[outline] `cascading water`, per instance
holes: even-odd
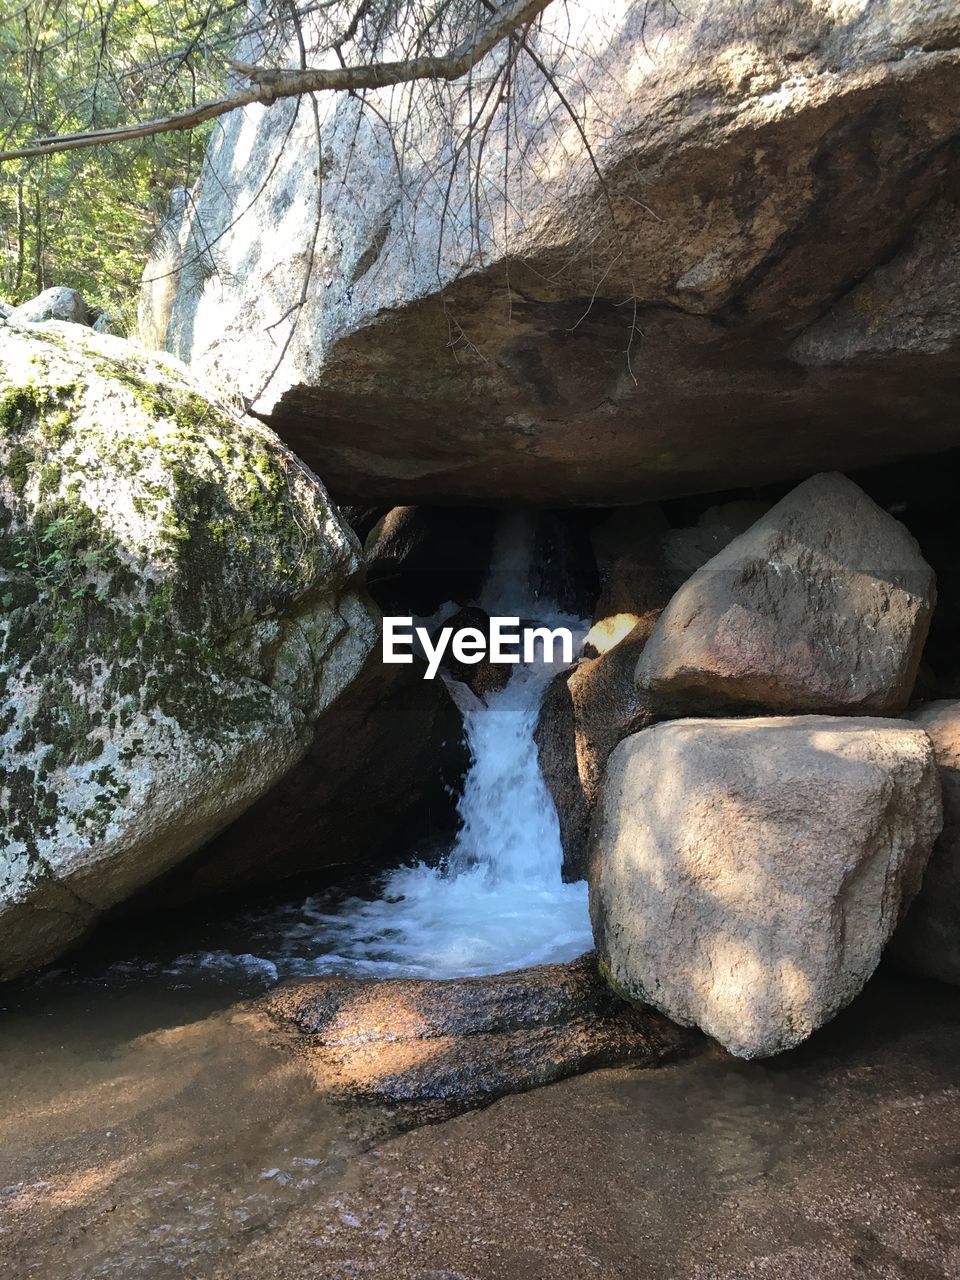
[[[333,950],[315,960],[313,971],[345,971],[387,975],[451,976],[488,973],[541,962],[571,958],[592,946],[585,883],[563,884],[561,877],[562,852],[556,811],[542,778],[533,736],[545,687],[561,664],[546,661],[541,651],[537,662],[516,667],[507,685],[483,702],[472,698],[464,710],[464,723],[472,760],[459,806],[462,827],[452,850],[439,868],[419,864],[397,870],[387,880],[382,898],[372,902],[350,901],[335,915],[320,913],[302,929],[320,928]],[[515,616],[582,633],[584,624],[536,601],[532,587],[533,523],[521,516],[505,516],[500,523],[490,572],[480,602],[490,615]],[[297,928],[294,949],[306,939]]]
[[[164,971],[186,976],[192,971],[243,973],[262,982],[293,975],[341,973],[375,976],[452,976],[477,975],[572,958],[592,947],[586,883],[564,884],[561,877],[562,852],[556,810],[541,776],[534,733],[545,687],[563,664],[547,661],[541,649],[536,662],[516,665],[506,686],[482,702],[461,685],[450,685],[462,708],[471,761],[459,807],[462,825],[454,846],[438,868],[420,863],[390,873],[377,900],[349,899],[332,910],[328,900],[317,898],[250,919],[250,943],[257,953],[211,952],[185,954]],[[491,569],[479,603],[490,613],[584,633],[586,625],[538,599],[532,586],[533,524],[523,516],[504,516],[499,526]]]

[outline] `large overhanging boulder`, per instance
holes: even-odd
[[[851,466],[957,444],[960,301],[953,141],[960,126],[960,63],[956,15],[930,0],[892,6],[863,2],[842,6],[703,0],[677,6],[552,4],[527,40],[540,62],[558,72],[552,85],[524,50],[510,73],[511,102],[489,127],[482,112],[474,147],[462,146],[467,120],[512,52],[505,46],[489,56],[466,86],[398,88],[358,96],[319,95],[319,138],[311,111],[287,100],[234,113],[215,132],[197,190],[146,276],[144,313],[154,340],[234,384],[343,498],[386,503],[453,499],[620,503]],[[317,51],[316,15],[305,26],[310,63],[334,59]],[[251,63],[264,55],[250,40],[237,56]],[[180,276],[171,309],[169,271]],[[294,39],[281,60],[299,57]]]
[[[242,813],[297,763],[312,741],[314,725],[362,669],[378,637],[377,613],[358,590],[359,547],[342,525],[317,478],[264,426],[209,398],[178,363],[67,323],[23,327],[0,323],[0,977],[9,977],[54,957],[107,909],[182,860]]]

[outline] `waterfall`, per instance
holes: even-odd
[[[562,852],[556,811],[541,775],[533,736],[545,687],[561,666],[545,662],[542,653],[537,663],[516,665],[505,688],[465,707],[464,722],[471,760],[459,806],[462,827],[451,851],[439,868],[418,864],[395,871],[388,878],[380,900],[347,902],[335,916],[321,914],[314,923],[329,931],[330,952],[318,958],[313,970],[390,975],[453,976],[487,973],[573,957],[592,946],[585,883],[563,884],[561,877]],[[534,529],[529,517],[506,515],[499,522],[491,568],[479,602],[491,615],[514,616],[583,633],[585,625],[536,599],[531,588]]]
[[[534,735],[544,690],[563,663],[548,663],[541,652],[534,663],[516,665],[506,686],[482,702],[462,686],[452,686],[462,707],[471,760],[459,806],[461,828],[452,848],[439,867],[418,862],[389,873],[377,900],[349,899],[332,912],[329,903],[317,897],[256,922],[257,956],[219,952],[180,957],[185,967],[258,969],[261,978],[324,973],[444,977],[484,974],[573,958],[592,946],[586,883],[564,884],[561,877],[562,852],[556,810],[541,775]],[[587,625],[537,598],[531,586],[535,529],[530,518],[508,515],[500,520],[489,574],[479,602],[491,615],[509,616],[585,634]]]

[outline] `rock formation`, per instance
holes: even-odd
[[[925,872],[921,890],[895,937],[892,949],[897,956],[919,972],[947,982],[960,984],[960,702],[942,701],[920,706],[909,718],[931,738],[939,768],[943,792],[944,826]]]
[[[341,524],[318,479],[266,427],[213,400],[176,360],[146,355],[123,341],[59,322],[23,327],[0,325],[0,596],[3,602],[0,695],[0,815],[4,836],[0,865],[0,977],[10,976],[48,960],[83,933],[98,915],[189,855],[235,819],[297,763],[312,742],[313,727],[357,676],[378,639],[377,615],[358,588],[359,546]]]
[[[364,539],[364,557],[370,591],[385,614],[429,616],[452,600],[465,606],[479,596],[490,561],[494,523],[492,512],[466,512],[452,508],[404,507],[392,508],[377,521]]]
[[[8,318],[13,322],[22,324],[35,323],[43,323],[51,320],[92,326],[94,319],[86,302],[76,290],[62,286],[54,286],[44,290],[35,297],[10,310]]]
[[[236,822],[175,871],[162,886],[151,888],[149,899],[180,904],[207,895],[309,875],[337,865],[349,872],[363,864],[392,863],[416,850],[419,857],[440,856],[449,847],[457,828],[456,802],[469,761],[461,717],[442,680],[423,680],[423,664],[384,667],[375,647],[354,680],[316,722],[312,740],[302,759]]]
[[[446,651],[441,665],[451,678],[462,683],[477,697],[483,698],[505,687],[509,680],[511,668],[503,664],[495,664],[489,660],[490,615],[484,610],[476,606],[462,608],[450,617],[445,617],[431,638],[436,644],[438,632],[445,627],[453,628],[454,634],[465,628],[471,628],[485,637],[488,648],[479,662],[470,664],[458,661],[450,648]]]
[[[653,694],[656,705],[677,715],[721,708],[761,708],[773,711],[896,715],[905,710],[913,689],[935,599],[934,575],[908,531],[842,475],[819,475],[803,483],[699,570],[678,591],[656,623],[637,665],[637,683]]]
[[[852,467],[957,444],[958,302],[955,138],[960,127],[960,67],[955,16],[932,0],[894,6],[742,5],[736,0],[696,0],[678,8],[634,2],[613,13],[602,5],[548,8],[512,68],[510,107],[480,121],[482,152],[460,146],[467,88],[369,91],[365,98],[321,94],[319,139],[311,116],[289,100],[236,112],[215,130],[198,187],[180,207],[148,276],[145,335],[236,387],[344,500],[366,502],[457,501],[617,504],[803,476],[816,469]],[[505,69],[505,48],[490,55],[470,81],[489,86]],[[303,29],[310,62],[327,59],[309,15]],[[262,51],[249,39],[237,56],[255,62]],[[300,57],[293,37],[280,61]],[[342,55],[362,61],[363,49],[347,45]],[[175,298],[164,282],[176,270]]]
[[[647,639],[640,624],[606,652],[580,661],[570,675],[562,674],[551,683],[543,702],[535,735],[542,774],[557,808],[564,856],[563,877],[572,881],[586,878],[588,837],[594,806],[609,754],[621,739],[653,722],[650,701],[637,689],[634,678],[636,663]]]
[[[616,990],[686,1025],[697,1025],[739,1057],[764,1057],[796,1046],[856,996],[876,966],[905,906],[913,899],[941,823],[940,787],[932,745],[925,732],[906,721],[800,716],[731,720],[679,720],[644,730],[622,741],[609,759],[592,835],[590,901],[601,968]]]
[[[487,977],[441,980],[326,978],[289,984],[257,1003],[280,1029],[281,1042],[312,1061],[321,1090],[339,1099],[387,1102],[416,1110],[419,1119],[440,1118],[490,1102],[500,1096],[559,1080],[581,1071],[620,1064],[654,1065],[693,1047],[691,1038],[650,1009],[638,1010],[614,995],[598,976],[595,955],[589,954],[567,965],[548,965]]]

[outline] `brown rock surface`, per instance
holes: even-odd
[[[796,1046],[854,998],[874,969],[907,904],[914,898],[942,821],[939,777],[929,737],[908,721],[798,716],[734,720],[683,720],[660,724],[623,740],[610,757],[592,831],[590,855],[590,907],[601,970],[621,994],[660,1009],[680,1024],[698,1026],[740,1057],[763,1057]]]
[[[282,986],[260,1002],[295,1052],[308,1055],[320,1087],[328,1096],[411,1105],[422,1115],[445,1115],[597,1067],[617,1064],[652,1065],[676,1054],[693,1043],[687,1034],[653,1011],[636,1009],[613,994],[598,975],[593,953],[569,964],[546,965],[488,977],[439,980],[325,978]]]
[[[466,685],[477,697],[484,698],[489,694],[503,688],[508,682],[513,668],[505,664],[492,663],[486,653],[477,663],[466,663],[458,661],[452,652],[452,648],[449,644],[440,666],[454,679]],[[455,636],[460,629],[473,628],[486,636],[489,648],[489,631],[490,617],[485,610],[476,606],[469,606],[460,610],[452,616],[444,619],[431,638],[436,641],[438,632],[444,628],[452,627]]]
[[[588,877],[588,837],[594,806],[609,754],[622,738],[650,725],[653,718],[649,699],[637,687],[634,677],[637,660],[647,639],[643,623],[638,623],[626,636],[607,651],[595,657],[582,659],[568,677],[563,673],[552,682],[545,696],[535,734],[541,770],[557,809],[564,857],[563,878],[572,881]]]
[[[19,1007],[7,988],[0,1051],[0,1274],[13,1280],[180,1280],[322,1280],[363,1275],[388,1280],[685,1280],[921,1280],[954,1280],[960,1255],[958,1188],[960,1022],[955,993],[944,986],[877,977],[854,1005],[800,1049],[776,1061],[744,1063],[715,1050],[647,1072],[620,1067],[569,1079],[400,1136],[381,1108],[339,1107],[318,1096],[308,1059],[265,1044],[260,1019],[240,1011],[218,1014],[223,994],[46,984],[23,991]]]
[[[217,1280],[300,1280],[365,1274],[399,1280],[748,1280],[921,1280],[953,1280],[960,1265],[957,1161],[960,1127],[956,1098],[960,1031],[954,1001],[926,987],[886,982],[873,989],[806,1047],[773,1064],[742,1063],[717,1053],[650,1072],[608,1070],[500,1101],[489,1108],[382,1143],[333,1187],[290,1215],[278,1229],[252,1239],[216,1269]]]
[[[910,721],[928,734],[933,744],[943,790],[944,825],[927,866],[920,891],[895,937],[893,947],[895,954],[918,971],[946,982],[960,984],[960,701],[940,701],[921,706],[910,715]]]
[[[751,527],[710,560],[683,585],[660,616],[637,664],[637,681],[664,709],[678,715],[726,707],[847,714],[897,715],[906,708],[915,681],[935,599],[934,575],[909,532],[846,478],[836,473],[815,476],[797,487]]]

